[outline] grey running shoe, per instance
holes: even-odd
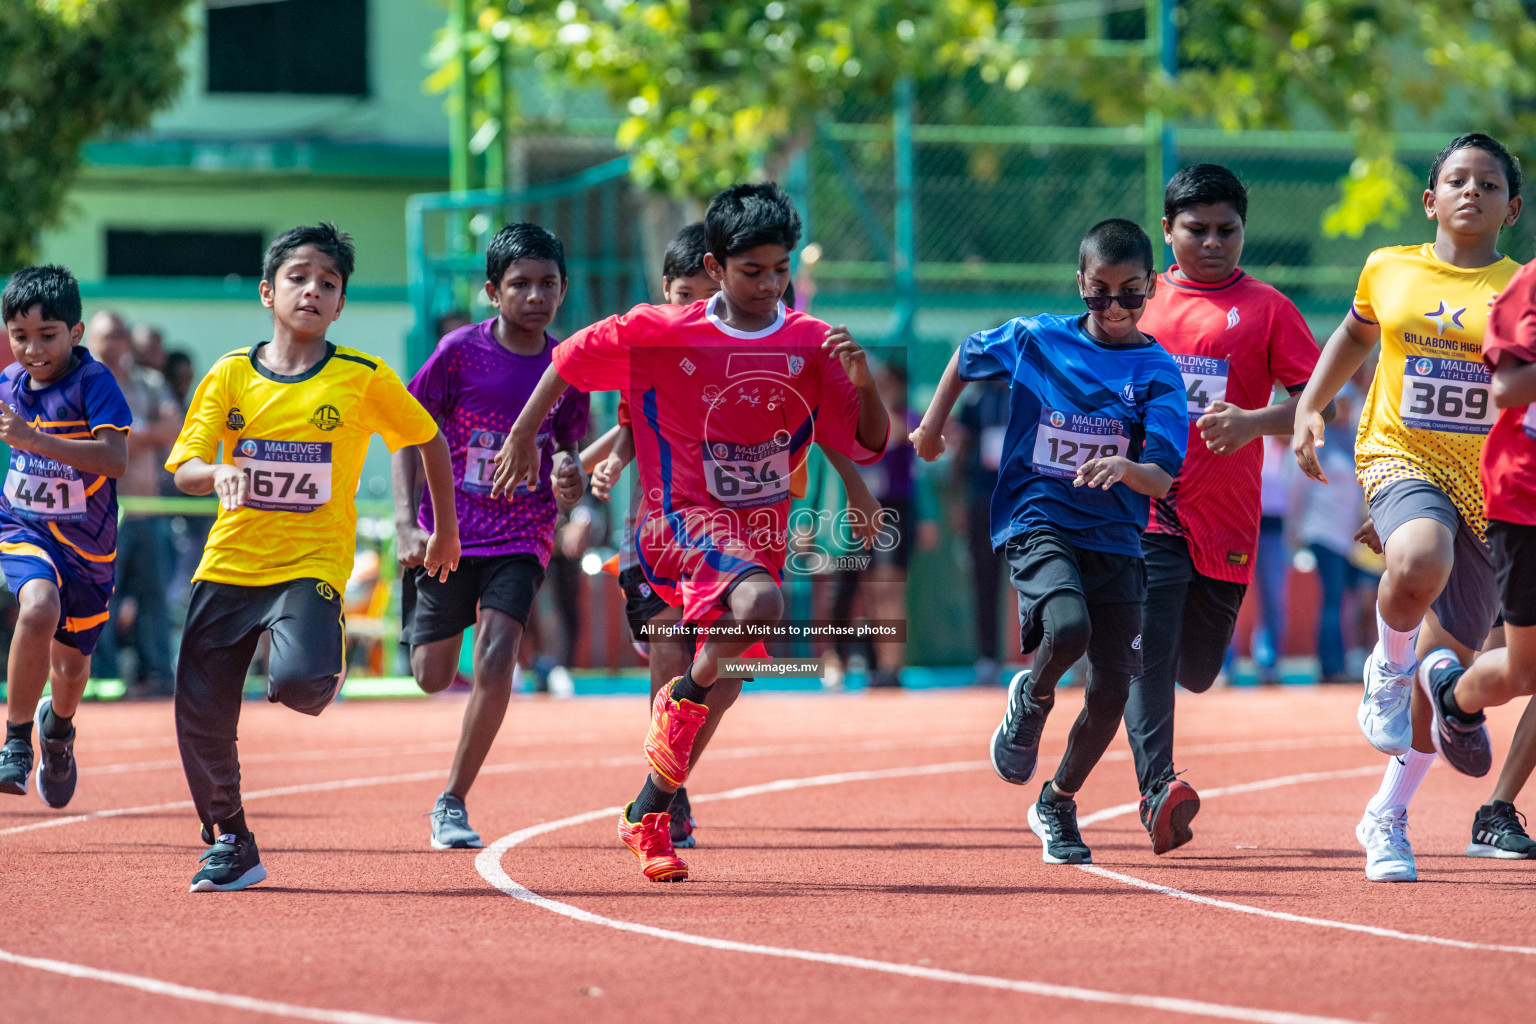
[[[1050,802],[1045,800],[1043,790],[1042,797],[1029,808],[1027,818],[1031,829],[1042,841],[1042,860],[1049,864],[1092,864],[1091,852],[1082,840],[1077,826],[1075,801]]]
[[[1432,738],[1436,751],[1457,771],[1476,778],[1486,775],[1491,769],[1491,742],[1483,713],[1479,712],[1473,722],[1463,722],[1445,713],[1441,702],[1448,688],[1452,688],[1465,671],[1452,650],[1439,647],[1423,659],[1416,674],[1419,685],[1428,700],[1433,716]]]
[[[480,836],[468,824],[465,803],[461,798],[444,793],[438,799],[430,815],[432,826],[431,846],[438,850],[482,848],[483,844]]]
[[[261,863],[253,834],[242,835],[224,834],[199,859],[204,866],[195,874],[189,892],[232,891],[240,890],[264,880],[268,874]]]
[[[1005,717],[995,731],[991,743],[991,762],[997,775],[1006,782],[1022,785],[1030,781],[1036,769],[1041,732],[1054,702],[1054,697],[1047,703],[1036,702],[1029,694],[1030,670],[1021,670],[1010,681]]]
[[[1390,756],[1404,756],[1411,747],[1412,731],[1410,703],[1414,674],[1413,668],[1401,675],[1395,674],[1382,657],[1378,646],[1368,657],[1363,672],[1365,692],[1357,711],[1357,721],[1364,735],[1375,749]]]
[[[25,795],[29,788],[29,781],[33,766],[33,751],[31,745],[23,739],[10,739],[0,749],[0,793],[18,795]]]
[[[1536,844],[1523,828],[1524,818],[1511,803],[1504,801],[1492,801],[1478,809],[1472,828],[1472,838],[1465,852],[1470,857],[1505,859],[1536,859]]]
[[[40,756],[36,771],[36,778],[39,796],[48,807],[56,809],[65,807],[74,795],[78,779],[78,769],[73,753],[76,731],[72,725],[66,738],[50,739],[44,728],[45,719],[53,714],[50,695],[40,701],[34,718],[34,731],[40,747]]]

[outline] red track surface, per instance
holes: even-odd
[[[1180,767],[1206,797],[1192,845],[1155,859],[1132,809],[1084,825],[1100,873],[1043,864],[1023,812],[1037,790],[1001,784],[984,763],[1002,692],[945,692],[888,697],[750,696],[739,703],[693,780],[701,848],[686,852],[695,879],[679,886],[648,883],[615,839],[611,813],[483,852],[431,852],[425,818],[446,771],[463,701],[338,704],[316,722],[266,704],[246,706],[242,739],[248,812],[271,877],[244,894],[187,894],[200,849],[165,705],[87,706],[79,716],[82,788],[67,814],[45,811],[34,795],[0,802],[0,1021],[324,1020],[661,1022],[730,1020],[1175,1021],[1198,1019],[1369,1022],[1531,1020],[1536,978],[1536,863],[1464,859],[1472,812],[1492,786],[1436,766],[1411,812],[1421,883],[1369,884],[1352,831],[1383,765],[1354,729],[1355,689],[1213,692],[1180,703]],[[621,804],[641,780],[642,700],[517,703],[468,807],[487,843],[535,825]],[[1136,799],[1128,752],[1118,741],[1079,799],[1083,819]],[[741,787],[848,772],[885,773],[711,801],[699,797]],[[1045,738],[1045,772],[1060,751],[1081,691],[1065,691]],[[1322,925],[1327,921],[1525,950],[1469,949]],[[1132,878],[1227,902],[1214,907],[1134,885]],[[1491,715],[1501,754],[1517,709]],[[695,940],[618,930],[608,921],[648,926]],[[1313,918],[1312,923],[1256,915],[1243,907]],[[1219,788],[1280,779],[1280,785],[1225,793]],[[67,964],[121,975],[66,976]],[[148,808],[78,821],[78,814]],[[807,954],[863,959],[816,963]]]

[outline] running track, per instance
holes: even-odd
[[[431,852],[425,818],[449,761],[463,700],[339,704],[316,721],[264,704],[247,704],[242,738],[248,813],[271,878],[243,894],[186,894],[201,849],[175,752],[168,705],[87,705],[79,717],[82,789],[67,813],[45,811],[34,795],[0,802],[0,1021],[325,1022],[614,1021],[1066,1021],[1445,1022],[1531,1019],[1536,974],[1536,863],[1464,859],[1471,813],[1492,785],[1434,768],[1412,812],[1421,883],[1395,886],[1366,883],[1352,829],[1382,767],[1354,730],[1354,688],[1270,691],[1218,691],[1180,704],[1181,766],[1206,799],[1191,846],[1155,859],[1136,819],[1129,753],[1118,740],[1082,795],[1080,815],[1097,864],[1091,869],[1044,866],[1022,816],[1036,792],[999,783],[984,761],[1002,692],[829,697],[750,695],[738,704],[692,784],[702,846],[687,854],[696,879],[680,886],[647,883],[613,836],[613,816],[639,783],[644,706],[639,698],[516,702],[469,807],[487,851]],[[1046,734],[1044,771],[1059,754],[1081,691],[1066,690]],[[1517,713],[1505,708],[1491,716],[1500,756]]]

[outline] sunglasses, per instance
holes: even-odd
[[[1126,293],[1128,294],[1082,296],[1083,301],[1089,310],[1099,312],[1107,310],[1112,302],[1118,302],[1122,309],[1129,311],[1140,308],[1144,303],[1147,296],[1142,293]]]

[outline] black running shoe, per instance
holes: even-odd
[[[1472,827],[1472,839],[1465,851],[1466,856],[1501,859],[1536,859],[1536,843],[1523,828],[1524,816],[1517,811],[1513,804],[1505,801],[1493,801],[1479,808]]]
[[[23,739],[14,738],[7,741],[0,749],[0,793],[19,795],[24,795],[28,792],[29,782],[33,767],[33,751],[31,745]]]
[[[1005,717],[994,733],[991,744],[991,763],[997,775],[1006,782],[1022,785],[1030,781],[1036,769],[1041,732],[1054,702],[1037,702],[1028,694],[1030,670],[1021,670],[1010,681]]]
[[[40,701],[35,715],[34,733],[38,738],[41,756],[35,772],[39,796],[48,807],[56,809],[65,807],[74,795],[78,779],[78,769],[73,753],[76,731],[72,724],[67,736],[59,739],[51,739],[44,727],[45,719],[52,716],[52,703],[50,695]]]
[[[691,806],[684,787],[680,787],[675,793],[669,808],[670,820],[670,835],[674,848],[696,848],[697,842],[693,834],[696,824],[691,812]]]
[[[1171,771],[1155,783],[1153,789],[1141,798],[1139,810],[1142,823],[1149,833],[1154,854],[1161,855],[1187,843],[1192,839],[1191,821],[1200,808],[1199,797],[1192,787],[1176,778]]]
[[[1433,651],[1422,660],[1416,673],[1418,682],[1428,700],[1433,716],[1432,736],[1435,749],[1446,762],[1459,772],[1474,777],[1485,776],[1491,769],[1491,742],[1483,713],[1479,711],[1474,721],[1464,722],[1446,714],[1441,700],[1464,672],[1454,653],[1445,647]]]
[[[1049,864],[1092,864],[1091,852],[1082,840],[1077,826],[1075,801],[1050,802],[1044,799],[1044,789],[1041,797],[1028,810],[1028,822],[1032,830],[1042,840],[1042,859]]]
[[[242,836],[230,834],[219,835],[217,842],[208,849],[200,859],[204,866],[195,874],[189,892],[230,891],[240,890],[262,881],[268,876],[261,862],[253,834],[248,833]]]

